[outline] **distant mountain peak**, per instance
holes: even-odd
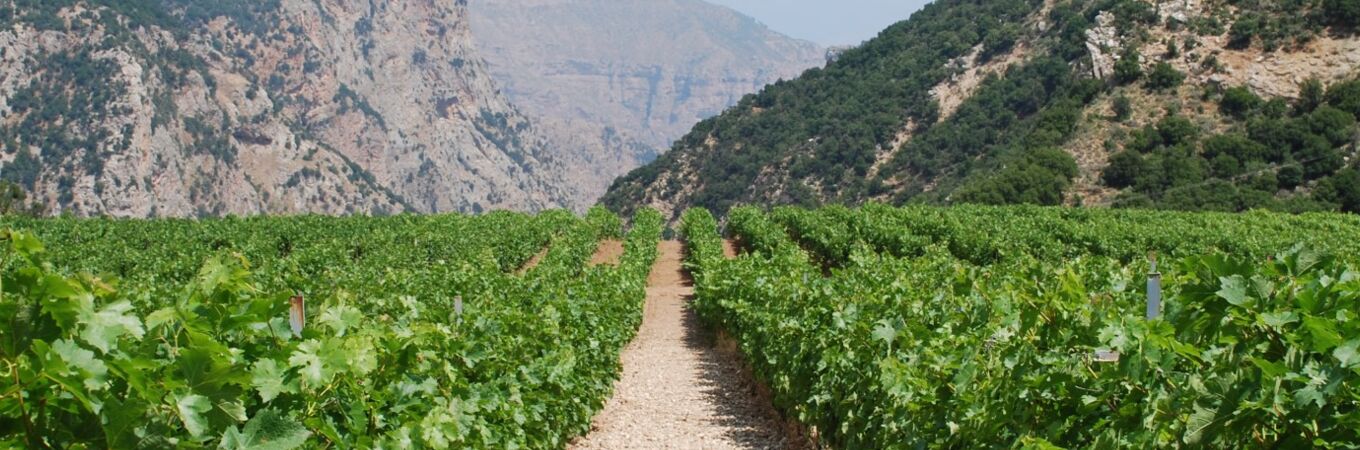
[[[473,38],[486,55],[493,76],[501,83],[506,94],[530,115],[558,120],[582,121],[610,128],[657,148],[665,148],[697,122],[720,112],[747,94],[777,80],[793,78],[805,70],[824,64],[824,52],[819,46],[778,34],[756,21],[731,9],[697,0],[614,1],[610,0],[472,0],[470,4]]]

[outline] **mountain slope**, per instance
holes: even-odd
[[[1193,209],[1347,209],[1354,171],[1353,142],[1357,109],[1347,107],[1357,42],[1339,11],[1358,6],[1347,0],[1306,0],[1283,6],[1275,2],[1170,0],[1153,3],[1136,0],[1052,2],[1021,0],[987,2],[940,0],[829,65],[746,98],[719,117],[702,123],[656,162],[618,180],[601,202],[620,211],[648,205],[673,213],[694,205],[723,211],[738,203],[976,202],[980,203],[1105,204]],[[1299,84],[1310,78],[1329,88],[1321,118],[1313,118],[1321,103],[1298,105]],[[1253,142],[1282,149],[1268,154],[1242,154],[1224,141],[1254,133]],[[1243,92],[1267,96],[1237,113],[1224,113],[1219,104]],[[1132,149],[1119,167],[1142,184],[1106,177],[1112,154]],[[1326,162],[1295,183],[1292,171],[1315,160]],[[1265,127],[1293,130],[1266,145]],[[1159,125],[1176,139],[1160,139]],[[1231,152],[1236,161],[1218,157]]]
[[[472,211],[495,208],[526,209],[587,205],[592,197],[573,182],[587,157],[610,157],[597,141],[575,147],[549,146],[543,134],[498,94],[479,56],[471,49],[465,1],[288,0],[254,1],[169,0],[146,2],[115,0],[17,0],[0,6],[0,133],[4,165],[0,178],[17,182],[56,209],[82,215],[173,216],[272,213],[362,213]]]
[[[747,94],[780,79],[793,78],[805,70],[823,64],[825,52],[817,45],[785,37],[734,11],[698,0],[661,0],[637,2],[602,0],[472,0],[469,5],[474,39],[488,61],[491,72],[512,101],[533,117],[569,123],[576,126],[599,127],[637,139],[655,149],[665,149],[698,121],[717,114]]]

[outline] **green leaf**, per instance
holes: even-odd
[[[343,305],[329,308],[319,316],[318,321],[332,329],[337,337],[341,337],[345,335],[347,330],[357,328],[362,322],[364,316],[361,311],[353,307]]]
[[[155,329],[174,320],[176,315],[176,310],[172,307],[168,307],[166,308],[158,309],[147,316],[145,320],[145,325],[147,329]]]
[[[83,318],[94,314],[94,299],[92,295],[79,292],[74,284],[65,279],[58,276],[52,275],[45,278],[43,282],[43,287],[46,298],[42,301],[43,310],[65,331],[73,333]]]
[[[1217,415],[1216,410],[1195,405],[1193,413],[1187,418],[1186,427],[1185,443],[1192,445],[1211,442],[1213,441],[1212,437],[1214,433]]]
[[[1320,353],[1324,353],[1341,344],[1344,340],[1337,330],[1334,323],[1328,320],[1309,315],[1304,315],[1303,322],[1312,339],[1312,351]]]
[[[207,431],[208,425],[208,420],[204,415],[212,411],[213,407],[211,401],[206,397],[196,394],[189,394],[179,397],[175,402],[178,414],[187,431],[194,437],[200,437]]]
[[[1357,351],[1360,349],[1360,339],[1354,339],[1336,348],[1333,352],[1333,356],[1340,362],[1342,366],[1349,369],[1353,368],[1360,367],[1360,352]]]
[[[221,411],[228,417],[238,422],[243,422],[247,420],[247,413],[243,405],[239,402],[233,401],[221,402],[217,404],[217,408]]]
[[[1296,407],[1305,408],[1310,404],[1315,404],[1320,408],[1326,406],[1326,401],[1323,393],[1313,386],[1308,386],[1295,392],[1294,397]]]
[[[116,340],[124,335],[139,339],[145,336],[141,321],[135,316],[128,314],[133,308],[130,302],[122,301],[107,306],[103,309],[97,312],[89,310],[82,312],[80,319],[83,327],[79,337],[105,354],[116,345]]]
[[[884,342],[891,346],[895,341],[899,331],[891,325],[889,321],[885,319],[878,322],[878,324],[873,331],[872,334],[875,338]]]
[[[243,429],[229,428],[223,436],[219,445],[219,449],[230,450],[291,450],[304,446],[311,434],[303,425],[287,418],[277,411],[272,409],[266,409],[261,411],[247,422]]]
[[[1246,308],[1251,303],[1248,294],[1248,287],[1246,279],[1239,275],[1234,275],[1230,277],[1220,277],[1221,289],[1216,293],[1222,298],[1226,300],[1233,305]]]
[[[52,344],[51,349],[65,364],[65,370],[62,371],[61,375],[81,378],[85,389],[92,391],[103,390],[104,382],[108,372],[108,367],[102,360],[98,359],[94,352],[83,348],[73,341],[65,340],[60,340]]]
[[[1020,448],[1024,450],[1063,450],[1064,448],[1056,445],[1042,438],[1029,436],[1026,436],[1021,439]]]
[[[267,403],[284,393],[294,393],[298,390],[295,385],[288,383],[285,378],[285,368],[275,360],[265,359],[255,363],[252,371],[251,384],[257,390],[263,402]]]
[[[144,424],[147,405],[137,399],[128,399],[124,401],[114,398],[105,399],[105,404],[101,412],[101,422],[103,433],[107,438],[109,448],[136,448],[140,439],[136,435],[136,429]]]
[[[323,344],[316,340],[309,340],[300,344],[290,357],[288,362],[293,368],[297,368],[303,380],[312,386],[318,386],[324,384],[329,377],[329,371],[319,353]]]
[[[1261,321],[1266,325],[1273,328],[1282,328],[1286,325],[1298,322],[1299,320],[1298,315],[1291,311],[1278,311],[1280,312],[1265,313],[1260,315]]]
[[[1277,378],[1287,373],[1289,369],[1284,364],[1273,362],[1262,358],[1252,357],[1249,360],[1264,373],[1268,378]]]
[[[44,247],[41,241],[33,234],[19,231],[9,231],[8,236],[11,242],[11,248],[22,255],[28,257],[36,256],[44,251]]]

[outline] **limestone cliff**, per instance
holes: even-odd
[[[176,216],[270,213],[365,213],[471,211],[498,208],[533,210],[559,206],[584,207],[594,196],[574,182],[585,164],[614,157],[598,139],[572,145],[549,145],[546,135],[501,97],[471,44],[465,0],[323,0],[126,2],[107,0],[59,0],[0,4],[0,177],[20,184],[57,210],[83,215]],[[615,143],[616,151],[633,151]]]

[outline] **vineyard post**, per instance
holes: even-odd
[[[1149,258],[1151,269],[1148,277],[1147,286],[1147,300],[1146,319],[1151,320],[1160,318],[1162,310],[1162,298],[1161,275],[1157,268],[1157,258],[1155,253],[1150,253]]]
[[[455,297],[454,303],[454,307],[456,318],[456,324],[461,325],[462,321],[463,309],[463,300],[461,294]]]
[[[296,338],[301,338],[305,325],[306,316],[304,298],[302,293],[298,292],[297,295],[291,297],[289,301],[289,317],[290,327]]]

